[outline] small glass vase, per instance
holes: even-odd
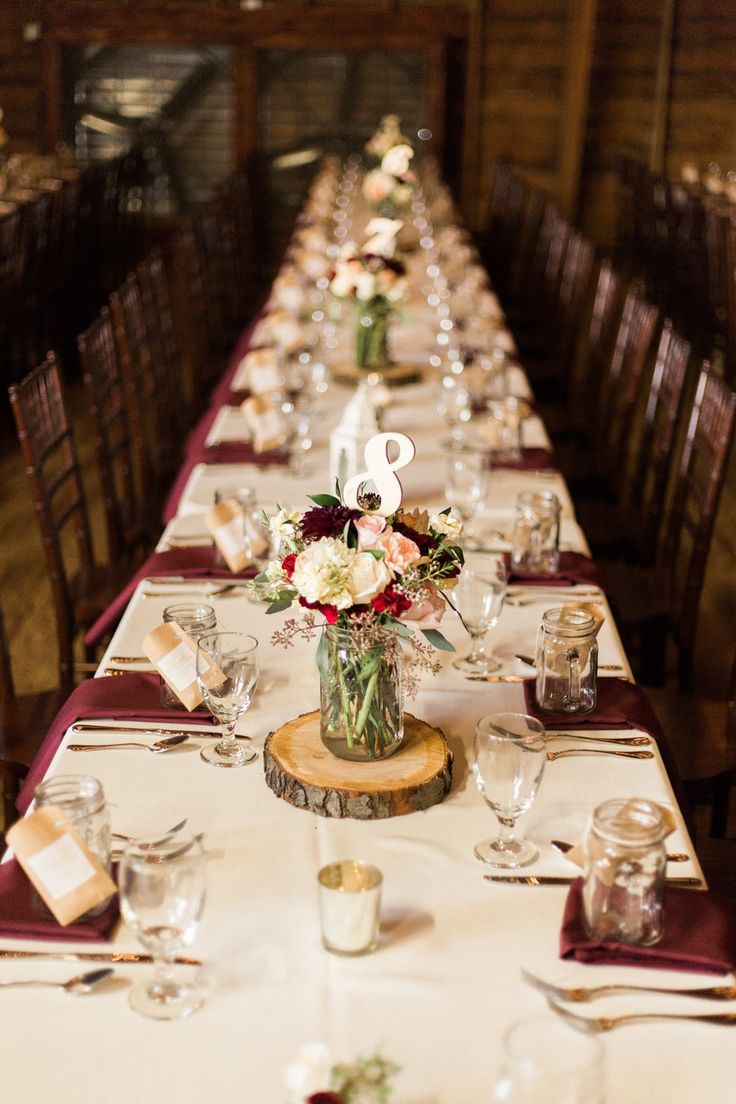
[[[382,300],[359,304],[356,317],[356,334],[355,357],[357,366],[368,371],[378,371],[388,368],[391,363],[388,346],[388,334],[391,309],[388,303]]]
[[[320,675],[320,731],[322,742],[331,753],[340,758],[356,761],[370,761],[388,757],[400,747],[404,736],[404,722],[401,647],[395,634],[373,627],[366,629],[357,624],[349,627],[325,626],[317,653],[317,663]]]

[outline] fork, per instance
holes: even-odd
[[[549,1007],[579,1031],[595,1034],[609,1031],[619,1026],[638,1023],[675,1020],[692,1021],[714,1024],[729,1025],[736,1024],[736,1012],[698,1015],[679,1013],[637,1013],[610,1018],[602,1017],[587,1017],[572,1013],[552,1000],[548,1000]]]
[[[672,995],[680,995],[713,1000],[736,1000],[736,986],[721,986],[698,988],[667,988],[627,983],[602,985],[591,987],[562,987],[546,982],[523,968],[521,972],[523,980],[541,992],[550,1000],[555,999],[575,1003],[584,1003],[594,1000],[597,996],[634,992],[661,993]]]
[[[640,747],[650,745],[652,741],[649,737],[645,736],[626,737],[616,737],[592,736],[589,734],[583,734],[559,732],[547,732],[541,738],[546,742],[553,740],[580,740],[585,742],[618,744],[628,746]]]
[[[594,755],[600,755],[620,757],[634,759],[650,759],[654,758],[654,754],[650,751],[619,751],[607,748],[574,748],[570,749],[564,749],[557,751],[547,751],[546,756],[548,761],[553,761],[562,757]]]

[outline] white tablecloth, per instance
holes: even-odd
[[[127,1007],[126,985],[149,967],[119,967],[120,985],[83,999],[14,989],[5,993],[0,1068],[7,1097],[67,1104],[175,1101],[179,1104],[284,1104],[283,1072],[305,1042],[324,1040],[338,1060],[381,1050],[401,1067],[393,1099],[399,1104],[469,1104],[489,1100],[505,1029],[519,1017],[547,1014],[544,999],[520,980],[522,965],[548,979],[592,983],[614,980],[703,984],[702,977],[568,964],[558,959],[558,938],[566,888],[508,887],[487,882],[472,846],[497,828],[494,816],[481,800],[469,770],[474,722],[489,711],[524,706],[520,683],[468,683],[443,655],[443,672],[424,686],[409,710],[444,730],[454,755],[453,790],[441,805],[407,816],[374,822],[323,819],[285,804],[265,786],[261,760],[244,770],[220,771],[199,760],[197,739],[167,757],[132,751],[76,754],[60,749],[51,772],[92,772],[104,782],[115,830],[132,834],[159,832],[185,815],[211,851],[207,907],[193,952],[203,958],[211,992],[203,1011],[188,1020],[166,1025],[141,1019]],[[606,1037],[608,1104],[726,1104],[731,1101],[732,1040],[727,1029],[685,1023],[625,1028]],[[694,853],[659,756],[651,761],[591,757],[549,762],[538,799],[520,825],[541,847],[541,859],[529,872],[571,874],[572,866],[549,846],[552,838],[579,840],[590,811],[604,798],[634,793],[670,803],[679,821],[669,847]],[[299,642],[287,653],[270,645],[271,634],[283,620],[238,595],[213,599],[221,625],[250,631],[259,639],[263,673],[254,705],[238,727],[260,748],[270,730],[319,703],[313,643]],[[376,864],[384,874],[380,948],[370,956],[347,960],[327,954],[320,945],[316,873],[326,862],[350,856]],[[174,519],[163,538],[199,528],[197,517],[212,503],[214,488],[237,481],[254,483],[262,502],[304,506],[307,493],[328,490],[326,439],[350,391],[333,385],[326,398],[310,476],[297,479],[281,469],[195,468]],[[407,505],[444,504],[444,429],[436,417],[431,383],[397,389],[385,426],[409,433],[417,444],[417,460],[402,473]],[[545,475],[496,471],[479,529],[505,531],[519,490],[549,485],[564,498],[563,544],[586,548],[563,485]],[[506,674],[531,673],[514,655],[531,652],[544,603],[506,609],[488,639],[502,657]],[[129,605],[101,667],[114,655],[140,655],[142,638],[176,597],[143,597],[144,582]],[[629,997],[608,999],[582,1009],[592,1015],[653,1008],[707,1011],[711,1004]],[[3,962],[0,977],[67,977],[75,968],[67,963]],[[601,663],[626,663],[610,615],[601,633]],[[468,645],[462,629],[451,614],[442,627],[460,649]],[[544,430],[533,420],[525,425],[526,445],[545,445]],[[121,926],[115,945],[135,949],[135,939]],[[673,872],[700,874],[696,859]]]

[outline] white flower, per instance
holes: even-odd
[[[463,525],[460,519],[450,512],[449,514],[438,514],[431,517],[429,523],[432,529],[448,538],[453,542],[459,539],[463,529]]]
[[[334,606],[338,609],[348,609],[354,602],[351,585],[353,562],[357,553],[335,538],[323,538],[312,543],[296,557],[291,583],[308,602]]]
[[[276,538],[282,541],[289,542],[295,538],[297,529],[303,516],[302,512],[294,510],[288,510],[284,508],[280,508],[269,520],[269,528]]]
[[[381,163],[381,170],[386,173],[398,177],[403,177],[408,170],[411,161],[415,153],[408,144],[398,144],[389,149],[383,157]]]
[[[301,1047],[299,1051],[297,1061],[287,1067],[284,1074],[284,1084],[289,1094],[290,1104],[303,1104],[307,1097],[317,1092],[328,1090],[330,1085],[332,1062],[329,1050],[324,1043],[312,1043]]]
[[[376,285],[376,277],[372,272],[364,271],[355,277],[356,297],[363,302],[367,302],[374,298],[377,292]]]
[[[289,581],[282,567],[281,561],[276,560],[269,561],[264,570],[267,581],[273,586],[278,587],[282,585],[287,585]]]
[[[392,574],[384,558],[377,558],[369,552],[358,552],[353,563],[350,583],[354,604],[368,604],[377,595],[383,592],[392,579]]]
[[[380,169],[376,169],[366,174],[363,184],[363,195],[370,203],[379,203],[385,200],[391,193],[396,183],[395,178],[385,173]]]

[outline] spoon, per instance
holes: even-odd
[[[624,670],[623,666],[612,664],[597,664],[597,670],[619,671],[619,672]],[[515,658],[532,667],[536,667],[536,662],[533,657],[516,653]]]
[[[156,754],[164,753],[171,750],[187,741],[190,737],[183,733],[159,739],[150,744],[138,742],[124,742],[108,744],[68,744],[67,751],[84,751],[129,748],[144,748]]]
[[[12,980],[0,982],[0,987],[41,987],[60,988],[69,993],[80,995],[88,994],[98,985],[113,975],[114,970],[110,967],[93,970],[73,977],[64,982],[56,982],[44,980]]]
[[[580,756],[609,756],[634,759],[650,759],[654,758],[653,752],[644,750],[638,751],[621,751],[613,749],[574,748],[555,751],[547,751],[546,756],[548,761],[553,761],[563,757]]]

